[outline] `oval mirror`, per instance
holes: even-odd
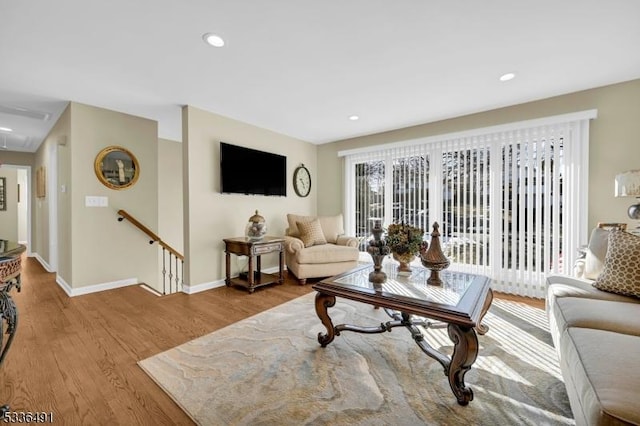
[[[118,146],[110,146],[100,151],[96,158],[94,165],[95,172],[99,180],[106,186],[112,189],[119,190],[125,189],[134,185],[139,177],[139,165],[135,156],[128,149]]]

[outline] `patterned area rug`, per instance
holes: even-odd
[[[451,391],[441,365],[421,351],[405,328],[399,327],[383,334],[362,334],[345,331],[324,349],[319,346],[316,335],[324,329],[315,313],[314,294],[309,294],[142,361],[138,363],[199,425],[368,425],[545,425],[574,424],[556,354],[551,342],[544,311],[523,304],[495,299],[484,322],[491,327],[487,335],[479,336],[480,352],[475,364],[465,377],[465,383],[474,391],[474,399],[466,406],[460,406]],[[385,312],[360,303],[339,299],[329,312],[335,324],[377,325],[390,319]],[[425,332],[430,345],[451,354],[452,345],[444,329]]]

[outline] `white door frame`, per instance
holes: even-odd
[[[49,214],[49,255],[48,264],[52,273],[58,271],[58,212],[57,205],[58,201],[57,180],[57,170],[58,166],[57,149],[57,143],[49,143],[49,167],[47,168],[47,172],[49,204],[48,208]]]
[[[27,179],[25,191],[26,192],[27,212],[27,255],[30,256],[32,255],[32,190],[32,167],[25,165],[3,164],[2,163],[2,167],[25,170],[27,174]]]

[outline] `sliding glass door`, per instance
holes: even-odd
[[[439,222],[443,249],[452,262],[452,269],[490,275],[494,280],[494,289],[531,296],[543,296],[545,274],[552,272],[565,272],[570,270],[587,218],[567,221],[570,213],[586,207],[586,169],[588,165],[584,147],[589,121],[583,120],[513,129],[495,129],[457,137],[436,138],[346,154],[346,230],[359,237],[364,251],[374,222],[378,220],[385,226],[403,222],[423,228],[428,241],[433,222]]]

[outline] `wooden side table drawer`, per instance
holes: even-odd
[[[255,255],[259,255],[273,252],[282,250],[282,244],[280,243],[272,243],[268,244],[254,245],[252,248],[252,254]]]

